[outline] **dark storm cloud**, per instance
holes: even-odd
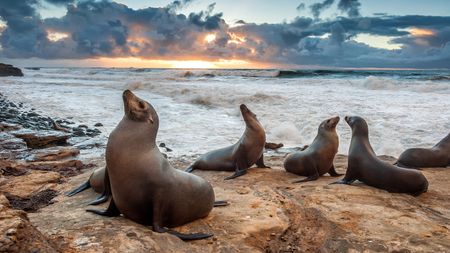
[[[334,0],[323,0],[325,1],[321,2],[310,5],[311,12],[317,20],[320,15],[320,13],[324,10],[330,7],[334,2]]]
[[[66,5],[72,3],[76,2],[74,1],[76,0],[45,0],[46,2],[56,5]]]
[[[175,1],[174,1],[167,6],[168,9],[171,9],[175,11],[183,8],[188,5],[192,2],[194,1],[192,0],[183,0],[181,1],[177,0]]]
[[[358,0],[339,0],[337,7],[337,8],[343,12],[348,13],[346,14],[350,17],[355,17],[360,16],[359,9],[361,5]],[[330,7],[334,2],[334,0],[323,0],[325,1],[321,2],[310,5],[311,12],[314,17],[314,18],[318,19],[322,11]]]
[[[6,26],[1,33],[0,38],[1,47],[0,56],[12,58],[25,58],[34,57],[52,59],[74,59],[98,57],[138,57],[150,59],[207,59],[211,60],[226,59],[239,59],[262,62],[310,65],[384,67],[450,67],[450,17],[408,15],[410,16],[382,16],[361,17],[359,12],[360,2],[353,0],[344,0],[336,1],[338,10],[346,13],[346,17],[324,20],[318,19],[320,12],[332,5],[334,1],[324,1],[310,6],[315,12],[315,19],[307,17],[296,17],[293,21],[274,24],[261,24],[247,23],[242,20],[237,21],[238,26],[231,27],[222,19],[222,13],[214,13],[215,4],[211,4],[203,11],[186,15],[175,12],[191,2],[190,0],[175,1],[163,8],[150,7],[136,10],[112,1],[76,1],[46,0],[50,4],[67,5],[67,12],[63,17],[42,19],[35,10],[42,3],[37,0],[1,0],[0,5],[0,15]],[[401,49],[391,50],[375,48],[352,39],[360,34],[379,35],[392,37],[392,43],[402,44]],[[49,40],[48,35],[55,32],[68,35],[57,40]],[[207,34],[215,34],[215,40],[204,40]],[[412,28],[417,29],[416,33],[412,33]]]
[[[207,30],[211,30],[219,28],[220,25],[223,20],[222,19],[222,13],[214,14],[216,15],[211,15],[214,9],[215,5],[215,3],[209,5],[206,11],[202,11],[199,13],[190,13],[188,19],[189,17],[190,23],[191,22],[196,25],[201,27],[205,27]]]
[[[340,0],[338,4],[338,9],[340,9],[342,11],[347,13],[349,17],[356,17],[360,15],[359,10],[359,9],[361,5],[358,0]]]

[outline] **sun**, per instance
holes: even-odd
[[[210,68],[214,68],[216,67],[214,63],[212,62],[197,60],[189,60],[187,61],[172,61],[171,64],[173,68],[183,68],[187,69],[194,68],[203,68],[205,69]]]
[[[204,41],[208,43],[209,43],[213,42],[216,38],[216,35],[214,34],[209,34],[205,36]]]

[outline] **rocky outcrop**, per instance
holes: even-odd
[[[31,224],[25,212],[23,211],[12,209],[7,199],[4,195],[0,194],[0,252],[50,252],[61,252],[56,249],[55,245]]]
[[[12,66],[12,65],[0,63],[0,76],[23,76],[21,69]]]
[[[184,242],[169,234],[160,234],[152,232],[150,227],[137,224],[123,217],[106,218],[85,212],[86,204],[98,195],[91,190],[87,190],[71,198],[61,195],[53,199],[55,203],[29,215],[32,222],[50,239],[60,238],[63,245],[76,252],[277,252],[446,252],[450,250],[450,207],[448,185],[450,174],[443,169],[424,169],[423,172],[430,182],[429,190],[418,197],[414,197],[406,194],[394,194],[358,183],[354,185],[329,185],[338,179],[325,175],[316,181],[299,184],[289,183],[299,177],[284,171],[281,166],[284,154],[266,157],[266,162],[272,169],[251,168],[247,174],[237,179],[224,181],[229,172],[195,171],[196,174],[207,179],[213,185],[217,200],[229,200],[230,206],[214,208],[208,217],[185,225],[175,229],[182,232],[206,232],[215,234],[213,238],[192,242]],[[73,178],[68,184],[59,185],[55,190],[65,192],[85,181],[89,177],[90,171]],[[346,156],[338,155],[334,163],[339,173],[344,173],[347,160]],[[171,162],[178,168],[185,168],[191,161],[176,160]],[[396,160],[391,157],[381,157],[390,162]]]
[[[53,146],[60,145],[66,145],[68,140],[71,135],[69,134],[58,131],[35,131],[27,129],[20,129],[9,133],[13,135],[18,138],[23,139],[26,143],[28,148],[40,148]]]

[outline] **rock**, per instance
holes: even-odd
[[[20,129],[20,126],[17,124],[13,124],[2,122],[0,122],[0,131],[9,131],[16,130]]]
[[[12,135],[6,132],[0,132],[0,153],[2,149],[10,151],[11,150],[23,150],[27,148],[27,144],[23,140]]]
[[[21,69],[12,66],[12,65],[0,63],[0,76],[23,76]]]
[[[284,144],[280,143],[276,144],[278,143],[274,143],[266,142],[265,145],[265,149],[270,149],[274,150],[280,148],[284,146]]]
[[[73,129],[72,127],[72,135],[74,136],[83,137],[81,136],[86,136],[86,134],[83,128],[78,127],[74,127]]]
[[[68,134],[57,131],[35,131],[27,129],[22,129],[17,131],[9,132],[13,135],[24,140],[29,148],[40,148],[52,146],[57,145],[63,145],[67,144],[67,139],[71,136]]]
[[[103,125],[102,123],[97,123],[93,126],[98,127],[104,126]]]
[[[54,147],[43,149],[38,149],[30,151],[30,152],[27,158],[26,156],[26,161],[55,161],[69,158],[77,156],[80,152],[78,148],[72,147],[61,147],[57,146],[59,147]]]
[[[324,176],[315,181],[302,184],[289,184],[300,176],[285,172],[281,166],[284,156],[269,156],[265,159],[272,165],[272,169],[249,169],[246,175],[238,179],[227,181],[222,180],[231,172],[196,171],[197,175],[206,179],[213,185],[217,200],[226,200],[230,202],[229,206],[216,208],[205,218],[174,229],[181,232],[205,232],[214,234],[214,238],[192,242],[183,242],[171,235],[154,233],[149,227],[137,224],[123,217],[106,218],[85,212],[85,204],[97,196],[91,189],[70,198],[62,195],[56,196],[54,204],[44,207],[38,212],[29,214],[30,219],[42,232],[51,238],[59,235],[65,246],[74,248],[76,252],[125,252],[261,252],[448,252],[450,248],[450,207],[448,185],[450,174],[444,169],[422,169],[430,184],[428,192],[416,197],[405,194],[394,194],[357,183],[351,186],[343,185],[328,185],[339,178]],[[86,180],[92,172],[87,172],[70,180],[68,184],[60,185],[60,192],[68,191]],[[338,173],[344,173],[347,162],[347,156],[338,155],[334,161]],[[172,161],[177,168],[186,167],[191,161],[179,160]]]
[[[35,212],[40,209],[53,203],[52,199],[57,196],[57,191],[50,189],[45,190],[29,195],[31,196],[23,197],[17,196],[6,193],[5,194],[11,205],[15,209],[22,210],[28,212]]]
[[[77,175],[79,174],[81,169],[85,168],[85,166],[81,161],[72,159],[71,160],[53,161],[39,161],[35,162],[23,163],[18,166],[23,166],[27,168],[28,169],[36,170],[53,171],[57,172],[63,175],[64,176],[72,176]]]
[[[29,173],[25,175],[20,176],[10,177],[0,188],[0,192],[6,193],[22,198],[29,198],[32,194],[49,189],[54,189],[61,180],[61,176],[58,172],[42,171],[29,171]]]
[[[51,253],[60,251],[54,244],[31,224],[25,212],[12,209],[7,199],[4,195],[0,194],[0,252],[47,252]]]
[[[25,67],[25,69],[33,70],[37,70],[36,71],[40,70],[40,67]]]

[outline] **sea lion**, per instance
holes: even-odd
[[[209,152],[201,156],[189,167],[184,171],[191,172],[196,169],[203,170],[230,171],[236,171],[233,175],[224,179],[226,180],[238,177],[246,174],[248,168],[254,164],[261,168],[270,168],[264,164],[263,154],[266,138],[264,129],[253,112],[245,105],[241,103],[240,110],[246,125],[245,131],[236,144],[227,147]]]
[[[390,192],[401,193],[408,193],[416,196],[427,191],[428,186],[428,182],[424,175],[419,171],[401,168],[383,161],[378,158],[373,150],[369,141],[368,131],[368,126],[366,122],[363,118],[357,116],[347,117],[344,118],[352,130],[352,136],[348,156],[348,166],[345,177],[341,180],[334,183],[343,184],[351,184],[353,181],[358,180],[363,182],[370,186],[386,190]]]
[[[106,168],[101,168],[93,171],[87,181],[76,188],[65,194],[70,197],[75,195],[89,188],[93,188],[94,191],[98,193],[102,193],[102,195],[97,198],[98,199],[92,201],[88,204],[93,205],[94,205],[102,203],[107,201],[111,194],[109,185],[109,181],[107,177]]]
[[[171,230],[165,227],[176,227],[207,216],[213,208],[215,196],[212,186],[203,178],[173,168],[159,150],[156,144],[156,138],[159,125],[159,117],[151,104],[137,97],[130,90],[124,90],[123,97],[125,114],[123,118],[109,136],[106,151],[106,157],[107,171],[111,187],[112,197],[107,211],[87,210],[105,216],[117,216],[121,214],[138,223],[152,226],[153,231],[162,233],[167,232],[175,235],[184,240],[191,240],[207,238],[213,235],[200,233],[192,234],[184,234]]]
[[[317,180],[321,176],[327,173],[334,177],[341,176],[336,171],[333,164],[334,158],[338,150],[339,140],[336,130],[336,126],[340,119],[338,116],[323,121],[319,126],[317,135],[311,144],[307,148],[302,151],[289,154],[284,161],[284,168],[288,172],[307,177],[307,178],[292,182],[297,183]]]
[[[446,167],[450,165],[450,132],[447,136],[431,148],[414,148],[408,149],[403,152],[398,159],[396,163],[397,166],[409,168],[435,167]]]

